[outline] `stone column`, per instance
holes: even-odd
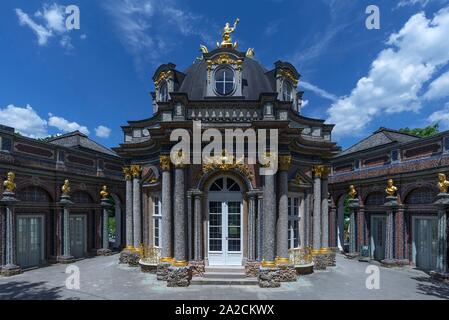
[[[264,178],[263,201],[263,212],[264,210],[263,219],[263,249],[262,256],[263,264],[270,267],[275,265],[275,254],[276,246],[275,242],[276,228],[276,206],[275,179],[275,175],[265,175]]]
[[[172,226],[173,222],[172,217],[172,192],[171,165],[171,161],[169,156],[160,156],[160,164],[162,172],[162,239],[162,257],[161,262],[172,262],[173,258]]]
[[[332,248],[336,248],[338,247],[337,236],[337,211],[336,207],[330,204],[329,222],[330,232],[329,230],[330,239],[329,244]]]
[[[194,198],[194,233],[193,231],[194,239],[194,260],[197,261],[201,261],[203,260],[201,244],[202,232],[201,233],[202,227],[202,213],[201,211],[202,207],[201,203],[202,197],[202,193],[199,191],[193,194]]]
[[[8,277],[16,275],[21,273],[21,267],[16,265],[15,238],[14,208],[14,206],[18,201],[15,196],[14,189],[15,189],[14,178],[12,178],[11,182],[12,184],[10,188],[6,187],[6,189],[3,193],[0,203],[4,206],[6,211],[4,223],[4,238],[1,239],[5,241],[4,245],[5,249],[4,265],[1,268],[1,275]],[[10,172],[8,176],[11,174]]]
[[[405,236],[404,232],[405,228],[404,211],[404,207],[400,206],[397,211],[396,214],[396,233],[395,237],[396,247],[396,252],[395,257],[396,259],[405,261],[406,260],[404,255],[405,247]]]
[[[187,235],[187,261],[192,261],[193,259],[193,241],[192,226],[193,222],[192,195],[190,191],[188,191],[186,197],[187,195],[187,227],[186,231]]]
[[[385,247],[386,245],[385,254],[385,259],[381,262],[388,265],[395,264],[394,255],[394,247],[395,243],[394,238],[394,215],[396,210],[398,206],[397,197],[395,196],[387,196],[385,205],[387,217],[386,226],[386,236]]]
[[[109,203],[109,199],[105,198],[103,198],[102,200],[101,198],[102,216],[102,248],[97,251],[97,255],[103,256],[107,256],[111,254],[112,252],[109,248],[109,228],[108,224],[109,216],[108,210],[113,206]]]
[[[321,247],[321,217],[322,213],[321,210],[321,179],[322,172],[321,171],[321,167],[315,167],[313,171],[314,171],[314,194],[313,217],[313,248],[314,254],[318,254]]]
[[[300,247],[303,248],[307,246],[306,243],[306,237],[307,239],[306,230],[306,217],[305,202],[306,200],[304,194],[303,194],[301,198],[301,201],[299,211],[300,216],[299,225],[299,227]]]
[[[255,261],[256,257],[256,195],[252,193],[248,193],[248,242],[247,240],[248,246],[248,257],[247,257],[249,261]]]
[[[322,244],[321,245],[321,249],[322,253],[326,253],[330,252],[329,245],[329,200],[328,187],[327,170],[322,177],[322,194],[321,192],[322,197],[321,208],[322,216],[321,221],[322,231],[321,240]]]
[[[263,236],[263,194],[260,194],[257,199],[257,204],[258,208],[257,209],[258,213],[257,222],[257,260],[260,261],[262,260],[263,244],[263,240],[262,242]]]
[[[175,176],[174,199],[174,239],[175,237],[174,253],[175,265],[180,267],[187,266],[186,247],[186,223],[185,200],[185,174],[183,165],[177,165],[175,169]]]
[[[439,278],[449,279],[448,268],[448,262],[447,231],[447,211],[449,207],[449,193],[440,193],[436,202],[435,203],[438,209],[438,243],[437,264],[435,272],[432,273],[432,276]]]
[[[356,213],[359,209],[360,205],[359,199],[355,198],[356,199],[350,199],[348,204],[350,212],[349,238],[349,250],[348,257],[352,258],[358,256],[357,247],[357,232]]]
[[[124,167],[123,171],[125,175],[126,185],[126,249],[130,251],[134,249],[133,226],[133,190],[132,175],[130,167]]]
[[[62,251],[62,256],[57,258],[58,262],[65,264],[69,264],[74,262],[75,258],[71,255],[70,236],[70,212],[69,207],[74,203],[71,202],[69,194],[67,192],[61,196],[60,204],[62,208],[63,213],[62,214],[62,226],[63,230],[62,234],[63,236]]]
[[[133,229],[134,247],[136,251],[142,243],[142,226],[141,197],[141,183],[140,179],[142,170],[142,168],[138,165],[131,166],[131,170],[133,177]]]
[[[279,204],[278,209],[277,232],[277,257],[279,263],[289,263],[288,242],[288,171],[290,167],[291,160],[291,156],[279,156]]]
[[[356,247],[356,251],[360,253],[362,252],[362,248],[365,244],[365,238],[364,234],[365,228],[365,223],[364,208],[360,207],[358,211],[356,219],[357,225],[357,239],[356,243],[357,243]]]

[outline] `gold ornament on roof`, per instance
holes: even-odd
[[[246,53],[246,57],[251,58],[253,58],[255,55],[254,48],[249,48]]]
[[[237,49],[238,45],[237,41],[233,44],[231,36],[233,32],[234,33],[239,22],[239,18],[237,18],[235,22],[233,27],[231,27],[229,23],[226,23],[226,24],[222,32],[222,40],[221,44],[217,43],[217,47],[226,48],[230,48]]]
[[[441,193],[448,193],[449,185],[449,181],[447,181],[446,175],[442,173],[440,173],[439,176],[439,181],[438,186]]]
[[[200,51],[204,54],[209,53],[209,52],[208,48],[204,45],[200,45]]]
[[[395,196],[398,190],[397,187],[394,186],[394,182],[393,179],[389,179],[387,183],[387,185],[386,192],[388,196]]]
[[[161,72],[155,82],[155,87],[158,89],[161,83],[166,81],[170,79],[172,75],[172,71],[168,70],[170,71],[167,71]]]
[[[61,189],[63,197],[64,196],[69,196],[71,191],[70,182],[69,180],[65,180],[63,185]]]
[[[281,69],[278,71],[278,75],[283,78],[290,80],[295,86],[297,86],[299,81],[294,75],[292,71],[288,69]]]
[[[350,197],[348,198],[352,200],[356,198],[357,192],[357,191],[354,185],[350,185],[348,195]]]
[[[108,188],[105,184],[105,186],[103,186],[101,191],[100,192],[101,199],[107,199],[109,196]]]
[[[13,193],[16,187],[16,185],[14,181],[15,179],[15,173],[11,172],[8,172],[7,174],[7,178],[4,182],[3,184],[6,190],[9,192]]]

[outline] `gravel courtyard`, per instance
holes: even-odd
[[[365,272],[369,264],[348,260],[341,256],[337,256],[337,267],[300,277],[296,283],[283,284],[280,289],[261,289],[255,286],[192,286],[188,288],[166,288],[165,283],[156,281],[155,275],[141,273],[139,269],[118,264],[118,255],[107,257],[99,257],[83,260],[76,263],[80,271],[80,290],[71,290],[65,287],[66,280],[69,275],[65,273],[67,266],[59,265],[33,270],[11,278],[0,278],[0,299],[56,299],[91,300],[130,299],[134,300],[181,299],[247,300],[252,299],[293,299],[297,300],[320,299],[375,299],[379,300],[398,299],[449,299],[449,286],[434,282],[423,272],[411,269],[388,269],[380,267],[380,288],[370,290],[366,288],[366,280],[369,275]]]

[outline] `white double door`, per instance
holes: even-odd
[[[241,266],[243,257],[242,238],[242,198],[240,193],[210,193],[208,201],[209,218],[208,231],[208,253],[209,265],[222,266],[226,265],[235,266]]]

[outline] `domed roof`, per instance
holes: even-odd
[[[243,61],[241,66],[242,74],[242,87],[243,99],[248,100],[258,100],[261,93],[271,93],[276,92],[276,85],[274,72],[269,72],[258,62],[252,58],[246,57]],[[180,85],[178,92],[187,94],[190,100],[203,100],[207,95],[207,88],[208,66],[206,61],[203,59],[197,61],[186,70],[184,71],[185,77]]]

